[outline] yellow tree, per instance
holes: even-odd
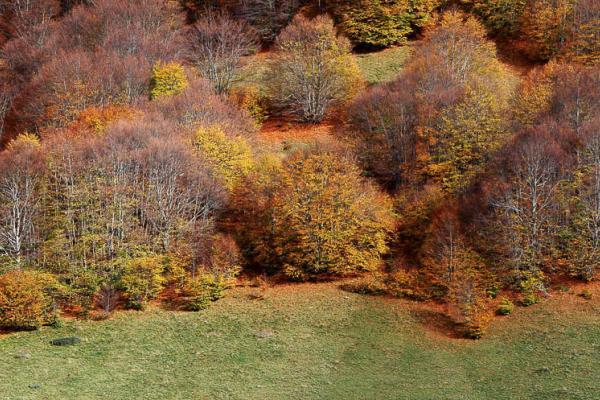
[[[156,99],[165,96],[169,96],[177,94],[183,91],[188,86],[188,82],[185,71],[182,65],[176,62],[166,63],[159,62],[153,67],[152,72],[150,95],[151,99]]]
[[[196,149],[212,168],[222,179],[226,187],[231,191],[240,180],[250,172],[253,167],[254,162],[251,147],[244,138],[240,137],[229,138],[220,126],[211,126],[209,127],[201,127],[196,132],[193,143]]]
[[[381,255],[387,251],[386,238],[394,224],[390,200],[361,178],[359,169],[352,163],[341,159],[339,155],[325,153],[305,156],[296,155],[285,166],[279,185],[274,194],[272,211],[275,253],[280,267],[287,276],[296,279],[305,279],[321,274],[344,274],[375,269],[381,263]]]
[[[408,65],[405,80],[414,85],[419,103],[418,107],[420,115],[419,130],[426,154],[420,158],[425,176],[443,184],[445,188],[453,191],[468,183],[470,177],[474,175],[485,162],[488,154],[502,144],[504,138],[503,113],[508,109],[508,101],[512,87],[509,75],[497,58],[494,44],[487,39],[485,28],[473,18],[457,12],[451,12],[444,15],[439,26],[427,32],[420,50]]]

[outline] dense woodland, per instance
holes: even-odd
[[[59,316],[108,317],[115,308],[143,309],[156,298],[177,309],[199,311],[221,297],[240,275],[277,282],[355,277],[346,290],[442,302],[469,337],[480,337],[492,315],[540,302],[559,284],[594,280],[600,268],[600,2],[593,0],[221,0],[139,0],[0,0],[0,328],[29,329],[59,322]],[[259,140],[260,126],[267,118],[311,124],[335,121],[336,143],[316,143],[297,148],[274,149]],[[351,54],[399,45],[414,45],[413,54],[394,81],[368,86]],[[246,59],[260,52],[270,54],[263,88],[243,81],[240,71]],[[499,56],[498,47],[511,49],[509,56],[527,62],[527,72],[518,71]]]

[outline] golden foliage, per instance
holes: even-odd
[[[166,96],[171,96],[182,92],[188,85],[188,81],[184,67],[180,64],[175,62],[165,63],[159,62],[153,67],[152,72],[150,95],[151,100]]]
[[[226,187],[231,190],[236,186],[238,182],[250,172],[254,166],[254,161],[251,148],[245,139],[241,137],[229,138],[220,126],[210,126],[208,127],[202,127],[197,130],[193,142],[194,146],[197,150],[206,160],[213,169],[222,179]]]
[[[52,322],[55,317],[54,299],[52,297],[52,291],[58,288],[58,283],[53,275],[34,271],[14,270],[0,276],[0,327],[15,329],[33,329]]]

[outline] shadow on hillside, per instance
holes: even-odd
[[[454,339],[462,339],[464,337],[461,331],[461,325],[455,322],[446,314],[440,311],[428,309],[419,308],[411,310],[411,315],[420,323],[425,326],[428,330],[433,332],[438,335]]]

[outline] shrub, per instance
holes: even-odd
[[[342,289],[349,292],[365,295],[383,295],[387,293],[387,288],[385,284],[383,275],[379,274],[372,274],[354,281],[347,284],[342,285]]]
[[[131,259],[125,264],[125,271],[121,280],[124,292],[127,298],[129,306],[135,309],[142,310],[145,308],[149,300],[154,299],[161,291],[165,282],[163,275],[164,270],[163,259],[159,256],[144,256]]]
[[[223,276],[216,276],[208,274],[204,274],[197,278],[191,278],[186,281],[183,287],[182,294],[183,296],[184,308],[189,311],[200,311],[209,307],[211,302],[216,301],[223,297],[226,289],[230,287],[230,282]]]
[[[487,327],[489,323],[489,316],[483,312],[482,314],[478,314],[468,318],[466,320],[463,324],[463,334],[466,338],[473,339],[480,339],[485,334]]]
[[[165,96],[175,95],[181,93],[188,85],[188,83],[185,71],[182,65],[174,62],[166,63],[159,62],[153,67],[150,90],[150,99],[156,99]]]
[[[585,289],[580,293],[580,297],[581,297],[587,300],[591,300],[593,296],[591,291]]]
[[[541,295],[546,292],[544,277],[541,272],[522,271],[520,275],[519,280],[519,288],[522,294],[521,303],[525,306],[529,306],[537,303],[541,301]]]
[[[238,88],[233,89],[231,95],[234,101],[253,118],[257,125],[261,124],[267,118],[267,108],[266,99],[257,86],[243,86]]]
[[[276,42],[274,57],[268,77],[268,89],[273,105],[278,108],[287,110],[304,122],[316,123],[321,121],[332,106],[344,102],[353,96],[362,83],[361,73],[350,51],[349,42],[345,38],[337,36],[331,19],[322,15],[312,20],[297,15],[292,22],[279,36]]]
[[[36,329],[43,325],[51,324],[56,318],[55,298],[59,287],[58,283],[52,275],[35,271],[13,270],[0,276],[0,327],[7,329]]]
[[[390,274],[386,278],[386,284],[388,292],[389,293],[397,297],[402,297],[414,299],[422,299],[423,297],[421,293],[419,293],[417,280],[415,275],[405,270],[399,270]]]
[[[499,306],[496,312],[500,315],[508,315],[512,313],[515,307],[513,302],[512,302],[507,298],[503,298],[499,305]]]

